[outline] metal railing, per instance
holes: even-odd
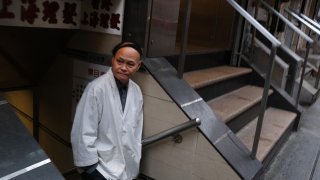
[[[265,37],[270,41],[272,45],[270,54],[271,60],[268,67],[267,73],[265,76],[265,81],[261,103],[261,108],[259,114],[254,140],[251,153],[251,158],[255,159],[259,143],[262,127],[264,115],[267,103],[268,98],[268,94],[270,86],[273,69],[276,55],[277,48],[281,47],[281,42],[279,41],[254,18],[235,1],[233,0],[227,0],[228,3],[248,22],[255,28],[254,31],[257,30]],[[255,38],[255,33],[253,33],[252,40],[253,43]],[[242,56],[242,47],[240,51],[240,56]],[[245,38],[243,38],[242,43],[243,43]]]
[[[296,108],[299,104],[301,91],[303,83],[304,76],[306,68],[307,63],[308,61],[308,57],[311,45],[314,42],[311,38],[298,28],[286,18],[281,14],[273,8],[268,4],[262,0],[260,0],[260,1],[264,7],[265,7],[275,15],[277,16],[277,19],[275,29],[276,30],[278,29],[278,23],[280,18],[289,28],[290,28],[307,42],[306,45],[306,53],[304,59],[304,63],[303,63],[301,76],[298,88],[298,91],[295,99],[296,101]],[[289,45],[289,49],[290,47],[292,45]],[[276,31],[274,32],[276,33]]]
[[[277,11],[264,1],[262,0],[260,0],[260,1],[264,7],[265,7],[274,14],[286,24],[300,36],[307,41],[311,43],[313,43],[313,40],[311,38],[298,28],[285,17],[282,14]],[[279,28],[278,27],[278,22],[279,22],[277,19],[277,23],[275,29]]]
[[[188,121],[177,126],[166,130],[159,133],[146,138],[142,140],[142,146],[144,147],[148,145],[152,144],[161,140],[168,137],[177,135],[178,134],[183,131],[187,130],[191,128],[199,126],[201,123],[200,119],[198,118],[195,119],[190,121]]]
[[[311,30],[317,34],[320,35],[320,30],[319,30],[308,22],[299,16],[299,15],[292,11],[286,8],[284,10],[290,15],[299,21]]]
[[[315,27],[320,30],[320,24],[319,24],[313,20],[311,19],[307,16],[301,13],[300,12],[300,16],[306,20]]]
[[[286,8],[285,11],[287,13],[296,19],[308,28],[315,33],[320,36],[320,30],[315,27],[308,22],[304,19],[297,15],[297,14]],[[316,88],[319,93],[318,84],[319,86],[320,74],[320,64],[318,67],[318,71],[315,83],[314,88]],[[309,52],[310,48],[310,44],[308,44],[307,43],[307,49],[305,55],[305,59],[308,59]],[[309,45],[309,48],[308,46]]]
[[[306,20],[312,25],[318,29],[319,31],[320,29],[320,24],[311,19],[305,15],[301,13],[300,12],[300,16]],[[318,72],[315,83],[314,87],[317,88],[318,88],[320,77],[320,63],[318,67]],[[320,36],[317,32],[318,36],[319,38]]]

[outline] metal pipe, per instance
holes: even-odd
[[[239,5],[233,0],[227,0],[231,6],[233,6],[235,10],[236,10],[248,21],[261,33],[275,46],[278,47],[281,45],[280,41],[278,40],[256,20],[247,12]]]
[[[181,44],[179,60],[178,70],[177,74],[178,78],[182,79],[183,77],[185,63],[186,51],[188,40],[189,27],[191,10],[192,2],[192,0],[187,0],[185,10],[183,22],[183,28],[182,33]]]
[[[151,136],[142,140],[142,146],[144,147],[151,144],[163,139],[167,137],[172,136],[186,130],[191,128],[194,127],[199,126],[201,123],[200,119],[198,118],[195,119],[190,121],[188,121],[170,129],[168,129],[157,134]]]
[[[265,78],[265,82],[264,86],[263,95],[261,103],[260,111],[256,128],[256,130],[253,145],[252,147],[251,158],[254,159],[256,158],[257,148],[258,150],[259,141],[261,134],[262,126],[264,117],[265,109],[266,109],[269,92],[269,91],[271,80],[274,64],[275,59],[276,55],[277,47],[274,45],[272,45],[271,53],[270,54],[271,60],[269,63],[269,68],[267,74]]]

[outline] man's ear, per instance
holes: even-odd
[[[113,56],[111,60],[111,66],[112,66],[115,60],[115,56]]]
[[[138,71],[141,66],[142,62],[142,60],[139,60],[138,69],[137,67]]]

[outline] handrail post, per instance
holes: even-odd
[[[185,64],[186,51],[188,40],[189,27],[191,10],[192,2],[192,0],[187,0],[185,10],[183,22],[183,26],[181,42],[180,54],[179,59],[178,70],[177,74],[178,78],[182,79],[183,77],[184,68]]]
[[[244,29],[242,33],[242,36],[240,50],[239,55],[237,63],[237,66],[240,67],[242,59],[241,60],[243,53],[243,51],[245,43],[245,38],[246,40],[245,36],[250,32],[246,32],[249,31],[249,25],[245,19],[244,20],[244,27],[243,25]]]
[[[259,139],[260,139],[263,122],[265,110],[266,109],[269,92],[269,91],[271,80],[274,64],[275,59],[276,55],[277,48],[273,43],[270,55],[271,59],[270,63],[269,64],[269,68],[267,74],[265,78],[265,82],[264,86],[263,95],[261,103],[260,111],[256,128],[255,137],[254,135],[254,140],[252,148],[251,158],[254,159],[256,158],[256,155],[259,143]]]
[[[311,46],[309,42],[307,42],[306,47],[306,52],[303,65],[301,75],[299,86],[297,95],[296,100],[296,107],[298,107],[300,98],[301,91],[303,83],[304,76],[307,63],[308,59],[309,51]]]
[[[250,56],[249,58],[252,63],[253,61],[252,59],[253,55],[254,47],[256,35],[256,28],[252,26],[251,27],[253,28],[252,35],[250,51]],[[259,12],[259,9],[260,1],[256,1],[254,15],[254,17],[256,20]]]
[[[276,38],[251,16],[244,10],[233,0],[227,0],[230,4],[232,6],[252,25],[261,33],[271,42],[272,46],[270,54],[271,59],[269,64],[269,68],[265,77],[265,81],[262,100],[261,103],[260,111],[255,134],[254,141],[252,148],[251,158],[255,160],[258,147],[260,137],[261,133],[264,115],[267,104],[267,103],[271,81],[276,54],[277,48],[281,46],[281,42],[276,39]]]
[[[279,18],[279,16],[277,16],[277,17],[276,26],[275,27],[274,36],[277,37],[279,37],[276,35],[278,32]],[[279,34],[278,33],[278,35],[279,35]]]

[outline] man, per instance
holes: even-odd
[[[143,101],[141,91],[138,85],[133,82],[130,78],[139,68],[141,64],[141,60],[142,50],[137,44],[129,42],[123,42],[114,47],[113,51],[112,66],[105,74],[88,84],[82,96],[77,108],[71,133],[71,140],[75,165],[82,171],[81,175],[82,179],[111,179],[130,180],[135,178],[138,174],[141,155],[141,141],[143,118]]]

